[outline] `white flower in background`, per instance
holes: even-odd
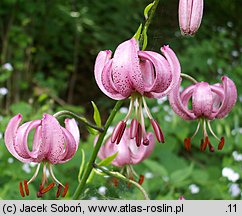
[[[240,177],[239,173],[235,172],[233,169],[226,167],[224,168],[223,168],[222,172],[222,176],[227,177],[229,181],[236,182]]]
[[[126,107],[121,107],[120,109],[120,113],[125,114],[129,113],[128,112],[128,108]]]
[[[189,184],[189,189],[192,194],[196,194],[199,193],[200,189],[196,184],[191,184],[190,186]]]
[[[241,191],[241,190],[238,184],[234,183],[232,183],[229,188],[229,191],[232,197],[236,197],[240,195]]]
[[[3,133],[0,132],[0,139],[4,138],[3,137]]]
[[[31,168],[30,168],[29,164],[25,163],[26,164],[23,164],[22,168],[26,173],[30,173],[31,172]]]
[[[100,188],[99,186],[98,193],[103,196],[106,194],[107,188],[105,186],[101,186]]]
[[[10,63],[6,63],[2,65],[2,69],[10,71],[13,71],[13,67]]]
[[[5,87],[1,87],[0,90],[0,95],[1,95],[5,96],[8,92],[8,89]]]
[[[163,104],[166,100],[167,102],[168,97],[167,99],[167,96],[164,96],[164,97],[157,99],[157,103],[159,104]]]
[[[146,179],[152,179],[154,177],[153,173],[149,172],[146,172],[144,176],[145,176]]]
[[[232,154],[235,161],[242,161],[242,154],[240,154],[236,151],[235,150]]]
[[[98,198],[96,197],[90,197],[90,200],[98,200]]]
[[[11,164],[15,161],[14,160],[11,156],[9,159],[8,157],[8,163]]]

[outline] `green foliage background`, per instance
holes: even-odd
[[[137,0],[117,0],[113,1],[99,0],[54,0],[48,1],[0,0],[0,88],[8,88],[7,95],[0,94],[0,199],[20,199],[18,188],[19,182],[32,176],[35,168],[31,165],[24,165],[12,157],[7,151],[3,141],[4,131],[9,119],[17,113],[22,113],[25,121],[38,118],[45,112],[52,114],[61,109],[68,109],[92,118],[92,106],[90,101],[95,101],[99,108],[104,122],[113,106],[114,102],[102,94],[95,83],[93,73],[93,67],[96,55],[101,50],[109,49],[114,50],[117,45],[133,36],[143,18],[143,9],[151,1]],[[242,159],[235,161],[234,154],[242,154],[242,112],[241,108],[242,98],[241,90],[242,82],[242,25],[241,0],[215,0],[205,1],[204,15],[201,27],[195,37],[183,38],[179,30],[177,14],[178,0],[161,0],[152,24],[148,32],[149,40],[147,49],[159,51],[161,45],[168,44],[176,52],[181,62],[183,72],[194,76],[197,80],[212,83],[220,82],[221,76],[226,75],[233,79],[237,86],[239,98],[236,105],[228,117],[224,119],[213,121],[212,126],[219,136],[225,136],[226,143],[223,151],[212,153],[199,151],[200,135],[193,141],[192,152],[187,154],[183,146],[184,137],[191,135],[196,127],[196,123],[183,121],[172,112],[167,101],[153,100],[148,101],[154,116],[159,122],[165,134],[166,144],[156,144],[155,150],[149,159],[134,167],[137,173],[144,174],[146,178],[143,185],[152,199],[178,199],[182,194],[187,199],[242,199],[241,193],[231,197],[231,185],[236,184],[241,190],[242,184]],[[114,187],[111,179],[96,175],[87,187],[82,199],[139,199],[143,198],[138,190],[121,182],[118,187]],[[78,183],[77,178],[82,157],[81,148],[85,150],[85,158],[87,162],[93,148],[94,136],[88,134],[87,130],[81,125],[81,140],[80,147],[73,160],[65,164],[55,166],[56,175],[64,182],[69,181],[70,189],[67,198],[71,198]],[[231,168],[241,176],[235,183],[222,176],[222,171],[225,166]],[[30,187],[31,193],[28,199],[36,199],[35,195],[41,180],[41,174],[38,178]],[[43,198],[52,200],[56,194],[51,192]],[[124,117],[125,113],[120,113],[115,119],[114,124]],[[107,188],[105,196],[98,190],[103,186]],[[11,64],[14,70],[9,70],[3,67],[7,63]],[[191,185],[199,187],[198,193],[192,192]],[[216,147],[218,141],[210,139]],[[111,170],[117,168],[109,166]]]

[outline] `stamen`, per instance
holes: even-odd
[[[115,127],[112,134],[111,138],[111,142],[114,143],[117,139],[120,133],[120,129],[121,131],[124,126],[124,123],[126,125],[124,121],[120,121]]]
[[[136,136],[136,144],[138,148],[141,144],[142,136],[142,129],[141,124],[138,123],[138,126]]]
[[[43,188],[43,184],[41,182],[39,189],[39,190],[36,195],[37,195],[38,199],[39,198],[43,197],[43,194],[41,192]]]
[[[34,181],[38,174],[41,164],[42,163],[39,163],[34,174],[31,179],[26,183],[29,184],[33,181]]]
[[[132,119],[130,126],[130,139],[136,138],[135,137],[137,133],[138,127],[139,122],[134,118],[135,119]]]
[[[212,129],[210,122],[211,121],[207,121],[207,122],[209,129],[209,130],[214,137],[219,141],[221,140],[217,137]]]
[[[184,145],[186,150],[189,151],[191,150],[191,138],[189,137],[187,138],[185,138],[184,141]]]
[[[25,196],[23,188],[22,182],[20,182],[19,185],[19,190],[22,197],[26,197]]]
[[[129,189],[131,185],[131,184],[129,181],[127,185],[128,187]],[[128,179],[134,181],[134,177],[133,178],[132,176]]]
[[[29,190],[27,180],[24,180],[24,186],[27,197],[29,194]]]
[[[132,113],[134,106],[134,99],[132,95],[131,98],[131,99],[129,107],[128,112],[124,119],[125,122],[129,119]]]
[[[118,187],[119,182],[117,178],[113,177],[115,178],[112,178],[112,181],[115,187]]]
[[[61,185],[64,189],[64,185],[59,181],[58,180],[55,176],[53,170],[52,166],[51,165],[50,163],[49,165],[49,169],[50,175],[54,182],[58,185]]]
[[[205,151],[206,147],[205,145],[204,147],[204,139],[201,139],[200,148],[201,153],[202,152]]]
[[[214,148],[212,144],[210,142],[208,138],[209,151],[212,152],[214,152]]]
[[[152,125],[154,131],[157,139],[159,141],[157,142],[162,142],[162,143],[166,142],[164,140],[164,136],[162,131],[158,123],[155,119],[150,119],[150,121]]]
[[[122,124],[122,128],[121,126],[120,129],[116,142],[116,144],[119,144],[124,133],[126,127],[126,123],[125,122]]]
[[[68,182],[65,184],[64,191],[62,193],[62,197],[66,197],[65,196],[67,192],[69,187]]]
[[[144,180],[144,175],[140,175],[138,183],[141,185],[143,184]]]
[[[224,137],[222,137],[218,146],[218,150],[222,150],[225,143],[225,141]]]
[[[40,191],[41,194],[43,194],[47,192],[52,189],[55,185],[55,183],[53,182],[50,184],[45,188]]]
[[[144,106],[146,112],[148,117],[149,117],[150,120],[153,119],[153,118],[149,109],[146,102],[144,97],[142,97],[143,102]]]
[[[143,137],[143,145],[148,146],[149,144],[149,140],[145,134]]]
[[[56,198],[59,198],[61,192],[63,187],[62,188],[62,184],[61,186],[59,183],[58,188],[56,195]]]
[[[191,140],[195,137],[199,129],[201,124],[201,120],[199,120],[197,127],[194,133],[191,137]]]

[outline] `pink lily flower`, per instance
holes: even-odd
[[[20,126],[20,122],[22,121],[22,115],[18,114],[11,119],[8,124],[5,133],[5,144],[8,150],[15,158],[24,163],[34,162],[38,164],[36,171],[33,176],[29,181],[25,180],[19,184],[20,193],[23,197],[25,196],[24,191],[25,190],[26,195],[29,195],[28,185],[36,179],[42,162],[43,164],[43,173],[42,180],[37,196],[40,197],[51,189],[56,185],[58,188],[56,195],[57,199],[60,195],[63,188],[62,197],[66,195],[68,188],[68,182],[64,185],[59,181],[58,181],[53,172],[52,165],[64,163],[70,160],[74,155],[77,150],[80,138],[78,127],[74,119],[65,119],[65,128],[60,125],[56,118],[48,114],[44,114],[42,120],[35,120],[27,122]],[[30,150],[28,143],[28,139],[29,133],[33,130],[35,130],[32,147]],[[45,188],[45,184],[47,184],[47,168],[48,169],[53,182]]]
[[[147,158],[152,152],[154,148],[155,143],[154,139],[154,135],[152,133],[148,133],[147,136],[147,140],[148,138],[150,144],[147,146],[142,145],[139,147],[137,147],[136,142],[132,139],[130,139],[130,129],[126,128],[119,144],[120,145],[117,145],[111,141],[111,138],[108,139],[104,145],[102,145],[99,151],[98,156],[101,160],[105,159],[105,158],[115,154],[117,152],[119,153],[118,154],[116,158],[112,161],[112,165],[119,167],[121,167],[127,165],[133,165],[138,164]]]
[[[200,82],[193,85],[187,87],[180,93],[179,91],[181,80],[179,85],[177,85],[169,95],[170,104],[175,113],[185,120],[194,120],[198,119],[199,121],[197,128],[195,132],[191,138],[189,137],[184,140],[185,148],[190,151],[191,145],[191,141],[195,136],[199,130],[201,123],[203,130],[203,138],[201,141],[200,150],[205,151],[207,146],[209,146],[209,150],[213,153],[214,149],[208,138],[207,125],[212,135],[219,141],[218,150],[222,149],[224,145],[224,136],[220,139],[216,136],[211,126],[210,121],[216,118],[224,118],[231,110],[235,104],[237,99],[237,90],[235,85],[233,81],[226,76],[223,76],[221,80],[222,80],[222,84],[218,83],[210,86],[207,82]],[[192,108],[189,110],[188,105],[191,98],[192,100]]]
[[[142,108],[144,104],[144,109],[151,122],[156,135],[157,140],[160,142],[164,142],[164,137],[161,129],[158,123],[153,118],[149,110],[144,97],[153,98],[160,98],[166,96],[179,81],[180,73],[180,64],[174,52],[167,46],[162,47],[161,51],[164,56],[152,51],[141,51],[136,40],[133,38],[122,43],[117,47],[113,56],[111,50],[100,51],[96,59],[94,72],[96,81],[100,89],[109,97],[116,100],[120,100],[131,97],[131,100],[129,110],[125,118],[115,127],[111,142],[119,143],[121,139],[125,129],[127,121],[132,114],[134,107],[136,111],[131,126],[130,139],[136,139],[137,146],[140,146],[140,142],[142,139],[145,146],[149,144],[145,128]]]
[[[149,146],[142,145],[138,147],[135,142],[134,139],[130,139],[130,129],[126,128],[122,137],[118,146],[111,140],[113,138],[109,138],[104,145],[102,145],[98,153],[98,157],[102,160],[108,157],[114,155],[117,151],[118,153],[116,157],[111,163],[113,165],[119,167],[124,167],[126,168],[126,172],[125,174],[129,179],[134,180],[135,178],[133,177],[138,176],[134,170],[130,165],[133,165],[141,163],[144,160],[149,157],[153,150],[155,145],[155,142],[153,133],[147,133],[147,138],[149,142]],[[144,176],[140,174],[138,182],[141,186],[144,180]],[[118,186],[118,180],[113,178],[114,182],[114,186]]]
[[[193,35],[198,29],[201,23],[203,14],[203,0],[180,0],[179,3],[179,12],[178,10],[179,16],[179,23],[182,34],[187,35]]]

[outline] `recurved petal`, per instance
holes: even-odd
[[[152,152],[154,148],[155,144],[154,134],[152,133],[147,133],[147,139],[149,140],[149,144],[148,146],[142,145],[141,144],[138,148],[137,145],[134,143],[130,142],[129,144],[129,148],[131,152],[131,164],[137,164],[141,162],[147,158]]]
[[[188,110],[188,107],[183,105],[182,100],[181,102],[180,94],[179,90],[182,79],[180,79],[180,81],[173,89],[168,96],[169,101],[172,108],[174,112],[182,118],[186,120],[191,120],[196,119],[196,117],[192,112]]]
[[[24,124],[20,127],[19,128],[17,132],[15,146],[16,151],[20,154],[19,155],[21,154],[22,157],[36,159],[39,155],[39,147],[35,145],[39,145],[39,141],[38,143],[35,136],[34,139],[34,141],[32,147],[32,151],[29,150],[28,143],[28,136],[31,130],[36,128],[40,126],[41,124],[41,120],[35,120]],[[39,135],[38,133],[37,138]]]
[[[201,82],[196,84],[193,92],[192,101],[192,109],[194,113],[197,117],[201,117],[204,116],[209,118],[212,113],[213,105],[213,95],[209,84],[205,82]]]
[[[105,50],[107,51],[101,51],[99,52],[95,61],[94,72],[95,79],[97,84],[102,91],[106,94],[106,90],[103,85],[102,80],[102,72],[104,68],[104,67],[109,60],[110,60],[112,53],[110,50]]]
[[[42,135],[43,145],[47,148],[45,149],[48,153],[47,159],[51,162],[49,163],[55,164],[59,162],[62,158],[62,154],[64,151],[65,141],[65,137],[62,131],[62,128],[56,118],[48,114],[44,114],[43,116],[42,123]]]
[[[77,150],[78,146],[78,144],[73,135],[66,129],[62,127],[62,131],[65,137],[65,143],[66,145],[64,151],[63,150],[62,156],[59,157],[59,161],[56,163],[64,163],[70,160],[75,154]],[[71,120],[70,118],[69,120]]]
[[[101,78],[102,83],[105,90],[105,92],[104,93],[109,97],[115,100],[120,100],[125,98],[127,97],[125,97],[119,93],[114,83],[113,78],[112,64],[113,60],[111,58],[111,60],[107,62],[103,69],[102,73]]]
[[[65,119],[65,128],[71,133],[75,140],[76,144],[77,148],[78,147],[80,140],[80,132],[77,124],[75,120],[76,119],[67,119],[69,118]]]
[[[4,138],[5,144],[9,152],[17,159],[22,162],[27,163],[32,162],[32,159],[26,159],[20,156],[16,151],[14,147],[15,138],[16,136],[19,125],[22,119],[22,115],[20,114],[18,114],[12,118],[9,122],[6,128]]]
[[[161,49],[161,51],[166,58],[170,67],[172,76],[172,80],[168,88],[163,92],[163,96],[167,95],[176,85],[178,85],[180,77],[181,69],[181,67],[178,59],[176,55],[173,51],[174,50],[170,49],[168,45],[167,46],[163,46]]]
[[[119,93],[125,97],[129,97],[131,94],[135,89],[140,90],[142,89],[143,81],[137,86],[136,87],[135,81],[134,85],[132,79],[133,74],[137,72],[132,70],[140,70],[140,68],[135,68],[138,60],[137,52],[135,55],[135,45],[133,39],[131,39],[120,44],[116,49],[113,58],[112,68],[113,70],[112,72],[114,84],[118,92]],[[139,82],[142,77],[141,78],[141,70],[140,73],[137,73],[137,80],[139,80]]]
[[[218,118],[222,118],[226,116],[231,110],[235,104],[237,100],[237,89],[233,81],[226,76],[223,76],[222,79],[223,86],[224,92],[224,96],[221,107],[220,107],[218,112],[216,116],[214,117]]]
[[[172,80],[172,76],[170,68],[167,61],[166,60],[163,56],[155,52],[149,51],[140,51],[139,53],[139,57],[143,60],[144,60],[151,65],[151,69],[146,71],[143,71],[144,82],[145,86],[145,92],[148,93],[154,92],[157,93],[163,93],[169,86]],[[152,78],[152,80],[149,80],[148,76]]]

